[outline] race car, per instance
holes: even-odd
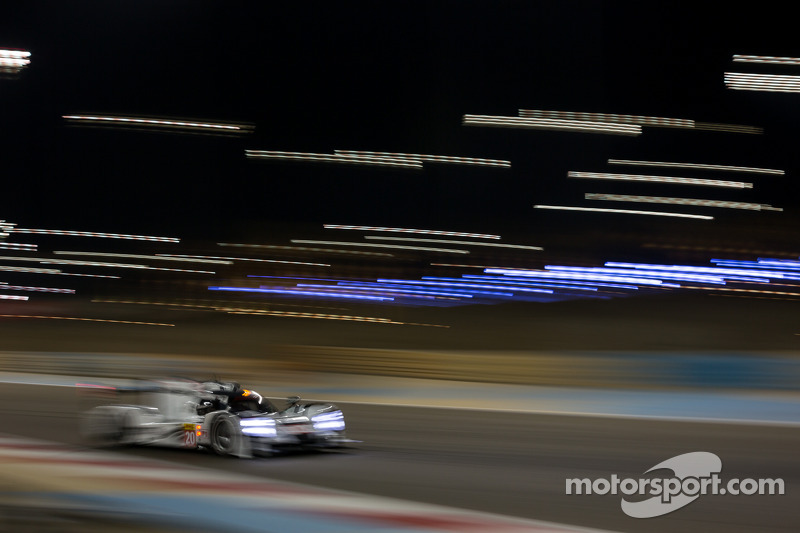
[[[218,454],[247,458],[260,455],[271,455],[285,449],[310,449],[341,448],[354,441],[346,438],[343,412],[335,405],[330,403],[303,402],[296,396],[287,398],[285,406],[279,407],[253,390],[243,388],[236,382],[179,380],[153,381],[143,386],[109,388],[119,395],[137,396],[135,404],[102,405],[90,409],[83,418],[81,427],[84,438],[90,443],[98,445],[134,445],[157,446],[190,449],[208,449]]]

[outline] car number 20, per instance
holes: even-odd
[[[183,447],[188,448],[197,448],[197,436],[195,426],[191,424],[184,424],[183,439]]]

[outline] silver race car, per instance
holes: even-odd
[[[309,449],[340,448],[355,441],[346,438],[343,412],[335,404],[302,402],[299,397],[290,397],[281,408],[254,391],[243,388],[236,382],[172,380],[153,382],[141,387],[113,388],[121,395],[136,396],[134,403],[96,406],[87,412],[81,423],[83,435],[90,443],[102,445],[142,445],[194,449],[211,449],[217,454],[248,458],[258,455],[270,455],[285,449]]]

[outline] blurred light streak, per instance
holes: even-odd
[[[766,204],[701,199],[647,196],[594,193],[585,193],[585,199],[592,200],[663,204],[682,205],[749,210],[762,211],[783,211],[783,208],[775,208]]]
[[[479,265],[458,264],[438,263],[430,263],[431,266],[453,267],[466,268],[477,268],[481,269],[494,268],[498,268],[493,266]]]
[[[518,112],[519,116],[525,118],[543,118],[606,123],[608,122],[615,123],[635,124],[652,126],[694,128],[694,120],[683,119],[628,115],[581,112],[519,109]]]
[[[642,210],[612,209],[608,208],[595,208],[568,206],[563,206],[543,205],[537,204],[532,207],[539,209],[558,210],[572,211],[593,212],[620,214],[647,215],[681,218],[687,218],[703,220],[714,220],[713,216],[680,213],[662,212],[657,212]]]
[[[499,274],[524,277],[560,279],[572,279],[581,280],[600,281],[621,282],[632,283],[640,285],[665,285],[659,280],[641,277],[631,277],[604,275],[561,272],[545,271],[536,271],[520,269],[495,268],[485,270],[485,273],[492,274]]]
[[[173,261],[194,262],[216,264],[233,264],[232,261],[217,260],[202,258],[190,258],[190,256],[164,256],[164,254],[152,255],[129,254],[97,252],[75,251],[53,251],[52,253],[56,255],[98,256],[103,257],[113,257],[156,260],[165,261]]]
[[[402,241],[428,243],[451,244],[469,246],[478,246],[504,248],[542,251],[544,248],[534,246],[479,242],[438,239],[417,238],[397,237],[371,236],[366,236],[363,238],[370,240],[379,240]]]
[[[248,278],[258,278],[281,279],[293,280],[316,281],[320,281],[335,282],[340,281],[336,279],[324,278],[317,278],[302,276],[284,276],[262,275],[247,275]]]
[[[62,274],[61,270],[55,269],[40,268],[20,267],[15,267],[3,265],[0,265],[0,271],[17,272],[31,273],[52,274]]]
[[[773,259],[765,259],[759,258],[757,261],[758,264],[779,266],[783,267],[794,268],[800,268],[800,261],[789,260]]]
[[[81,231],[61,230],[21,228],[14,228],[13,233],[36,234],[42,234],[68,236],[91,237],[107,238],[129,240],[140,240],[158,242],[180,243],[180,239],[176,238],[138,235],[116,234],[110,233],[88,232]]]
[[[273,151],[245,150],[246,156],[250,158],[281,160],[336,163],[357,164],[412,169],[419,170],[423,168],[421,161],[404,158],[376,157],[360,157],[330,154],[295,152]]]
[[[800,65],[800,58],[768,56],[746,55],[734,54],[732,60],[735,62],[767,64]]]
[[[93,266],[100,267],[121,268],[147,270],[192,273],[211,274],[216,274],[212,271],[208,271],[185,269],[176,269],[160,267],[154,267],[146,265],[106,262],[85,261],[77,260],[43,259],[37,261],[42,264],[65,265]]]
[[[520,284],[513,286],[510,284],[502,285],[490,282],[484,283],[480,283],[474,280],[459,278],[438,277],[430,276],[423,276],[422,279],[428,281],[450,282],[448,286],[459,287],[477,288],[500,289],[505,288],[525,292],[532,292],[546,294],[553,294],[553,289],[533,288],[529,286],[524,286]]]
[[[796,302],[800,301],[800,298],[787,298],[781,297],[759,296],[746,295],[726,294],[718,294],[712,293],[708,296],[717,297],[742,298],[752,299],[769,300],[791,301]],[[800,335],[800,333],[796,333],[793,335]]]
[[[318,291],[307,291],[293,290],[289,288],[273,288],[271,289],[263,288],[233,287],[215,286],[207,288],[210,290],[227,291],[262,293],[287,294],[305,296],[319,296],[343,298],[382,301],[393,301],[393,297],[367,296],[355,294],[337,293],[329,293]]]
[[[0,299],[5,300],[10,300],[25,301],[29,300],[29,296],[24,296],[10,295],[0,294]],[[4,288],[6,287],[1,287]]]
[[[746,268],[767,269],[766,272],[773,271],[788,271],[797,273],[798,267],[789,265],[785,266],[782,266],[753,261],[728,260],[720,259],[712,259],[711,262],[717,265],[741,268]]]
[[[711,170],[726,171],[748,173],[776,175],[785,175],[785,170],[722,165],[689,163],[669,162],[647,161],[608,159],[608,164],[639,166],[661,167],[670,168],[682,168],[704,170]]]
[[[449,328],[450,326],[445,325],[403,322],[395,321],[386,318],[345,315],[335,315],[311,313],[284,312],[282,311],[257,311],[253,312],[245,311],[232,311],[227,312],[231,314],[239,314],[262,315],[283,317],[296,318],[310,318],[351,321],[377,323],[379,324],[412,325],[434,327]]]
[[[686,286],[683,288],[699,290],[708,290],[743,293],[754,294],[776,295],[783,296],[800,296],[800,292],[792,292],[772,291],[749,289],[721,288],[702,287],[690,286]]]
[[[16,243],[4,242],[0,242],[0,249],[20,250],[27,251],[36,251],[39,245],[34,244]]]
[[[347,246],[364,247],[383,248],[435,252],[462,254],[469,254],[470,252],[466,250],[441,248],[437,248],[397,245],[367,243],[344,241],[322,241],[312,240],[292,239],[291,243],[304,244],[333,245],[338,246]]]
[[[317,266],[331,266],[327,264],[290,261],[263,259],[252,258],[232,257],[210,256],[182,255],[172,254],[155,254],[160,258],[167,258],[171,257],[178,258],[197,259],[210,260],[221,260],[220,263],[230,264],[234,261],[247,261],[273,263],[302,265]]]
[[[485,280],[497,280],[489,282],[498,283],[505,283],[570,289],[579,290],[597,291],[598,287],[627,289],[632,290],[638,290],[639,287],[635,285],[628,285],[609,283],[593,282],[590,286],[583,282],[560,280],[552,281],[545,279],[537,280],[533,282],[528,278],[518,278],[511,276],[499,276],[471,275],[463,275],[464,278],[475,278]]]
[[[61,293],[64,294],[75,294],[75,289],[52,288],[46,287],[26,286],[8,285],[4,283],[0,286],[0,290],[14,290],[36,292]]]
[[[725,279],[720,276],[716,276],[659,270],[633,269],[622,269],[591,267],[579,267],[565,266],[545,265],[545,269],[552,271],[579,272],[596,273],[624,276],[640,276],[657,278],[661,279],[682,280],[725,285]]]
[[[32,54],[28,51],[22,50],[0,49],[0,72],[15,74],[28,66],[31,62],[30,58]]]
[[[82,321],[101,322],[122,324],[145,325],[174,327],[176,325],[165,323],[156,323],[132,321],[127,321],[103,319],[57,316],[26,315],[12,314],[0,314],[0,318],[23,318],[48,319]]]
[[[246,133],[253,130],[253,126],[246,124],[236,124],[217,122],[203,122],[187,119],[168,119],[156,117],[145,117],[97,115],[65,115],[61,117],[70,122],[89,124],[102,124],[147,127],[152,128],[185,130],[194,132],[199,131],[208,131],[218,133]]]
[[[417,154],[382,152],[339,150],[335,150],[335,153],[351,157],[369,157],[400,158],[418,160],[425,162],[448,163],[507,168],[511,168],[511,162],[506,160],[499,160],[478,158]]]
[[[394,257],[393,254],[374,252],[370,252],[346,250],[334,249],[313,248],[290,246],[268,245],[246,244],[221,243],[217,243],[218,246],[233,247],[280,250],[291,251],[301,251],[333,253],[387,257]],[[317,266],[330,266],[329,264],[311,263],[296,263]]]
[[[654,182],[660,183],[689,185],[708,186],[728,188],[753,188],[753,183],[730,181],[701,179],[680,177],[663,176],[622,174],[569,171],[568,178],[600,179],[602,180],[625,181]]]
[[[391,324],[404,324],[401,322],[396,322],[386,318],[343,315],[339,315],[312,313],[305,313],[282,311],[251,311],[227,310],[228,314],[243,314],[256,315],[275,316],[297,318],[310,318],[352,321]]]
[[[421,287],[417,287],[413,289],[398,287],[390,287],[382,286],[377,282],[346,282],[342,281],[337,283],[344,287],[358,288],[357,287],[369,288],[374,291],[385,292],[397,292],[413,294],[421,294],[433,296],[438,296],[450,298],[472,298],[472,295],[468,294],[449,292],[443,292],[435,290],[425,290]]]
[[[56,274],[63,275],[71,276],[86,277],[102,278],[113,279],[121,279],[121,276],[109,275],[88,274],[82,273],[75,273],[59,272],[55,272]]]
[[[111,303],[134,304],[194,308],[198,310],[227,311],[234,308],[222,304],[226,303],[215,300],[201,300],[199,301],[212,302],[214,304],[189,303],[134,300],[92,299],[91,303]],[[277,305],[283,307],[298,307],[324,309],[339,310],[347,310],[347,308],[312,305],[304,305],[280,303],[281,304],[269,303],[270,307]],[[238,307],[234,310],[247,311],[259,311],[264,309],[252,307]],[[241,304],[242,302],[236,300],[235,304]]]
[[[208,309],[215,310],[219,308],[219,306],[215,306],[202,304],[190,304],[171,302],[145,301],[129,300],[116,300],[96,299],[92,299],[91,303],[109,303],[132,304],[138,304],[162,306],[182,307]]]
[[[497,291],[473,290],[486,288],[491,289],[499,289],[499,287],[485,286],[485,287],[478,284],[470,285],[467,283],[457,283],[433,281],[393,279],[378,279],[377,283],[390,283],[402,288],[424,286],[438,286],[447,287],[451,291],[461,291],[468,294],[476,294],[492,296],[513,297],[514,293]]]
[[[575,120],[550,119],[538,118],[524,118],[509,116],[471,115],[463,115],[462,124],[468,126],[481,126],[548,130],[625,135],[636,136],[642,134],[642,128],[638,125],[633,125]]]
[[[787,274],[765,270],[742,268],[699,267],[697,266],[649,264],[641,263],[606,262],[605,266],[610,267],[629,268],[646,270],[675,271],[705,273],[723,275],[731,275],[735,276],[748,275],[759,276],[773,278],[785,278]],[[721,261],[712,259],[711,262]]]
[[[392,292],[394,296],[410,298],[431,299],[438,299],[436,294],[429,293],[425,293],[421,291],[408,290],[408,291],[400,289],[394,290],[388,290],[365,285],[356,285],[338,284],[335,286],[330,285],[314,284],[299,283],[295,286],[302,288],[321,289],[329,290],[335,292],[345,290],[362,294],[374,294],[382,292]],[[449,297],[445,299],[455,299]],[[459,296],[457,295],[448,295],[451,296]]]
[[[695,122],[695,130],[717,131],[760,135],[764,133],[764,129],[759,127],[738,125],[713,123],[699,122]]]
[[[723,75],[725,84],[729,89],[740,90],[775,92],[786,92],[791,93],[800,92],[800,76],[794,75],[784,75],[756,74],[732,72],[727,72]]]
[[[475,233],[459,232],[436,230],[399,228],[368,226],[346,225],[327,224],[323,224],[323,229],[349,230],[366,231],[383,232],[406,233],[445,236],[475,238],[500,240],[502,236],[496,235]]]

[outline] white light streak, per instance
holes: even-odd
[[[207,271],[153,267],[145,265],[108,262],[103,262],[46,258],[34,257],[12,256],[0,256],[0,260],[14,261],[35,262],[43,264],[66,265],[95,266],[103,267],[124,268],[152,270],[193,273],[213,274],[216,272]],[[69,274],[73,276],[78,274]],[[60,270],[55,272],[61,272]]]
[[[218,246],[264,249],[287,251],[317,252],[328,253],[336,253],[356,255],[374,256],[379,257],[394,257],[392,254],[376,252],[369,252],[345,250],[333,249],[313,248],[294,246],[265,245],[251,244],[222,243],[217,243]],[[329,264],[313,263],[296,263],[317,266],[330,266]]]
[[[750,210],[761,211],[767,210],[772,211],[783,211],[783,208],[775,208],[765,204],[759,204],[743,202],[722,201],[701,199],[662,197],[627,195],[608,194],[596,193],[585,193],[585,199],[593,200],[652,203],[682,205],[691,205],[696,206]]]
[[[635,210],[596,208],[565,206],[543,205],[535,205],[532,207],[540,209],[576,211],[624,214],[642,215],[661,216],[681,218],[686,218],[704,220],[714,220],[713,216],[678,213],[662,212]]]
[[[65,115],[61,118],[73,122],[84,123],[115,124],[129,126],[139,126],[172,129],[178,129],[234,133],[240,133],[250,131],[253,129],[252,125],[242,124],[237,124],[205,122],[201,122],[192,120],[172,119],[165,119],[153,117],[120,117],[104,115]]]
[[[68,294],[75,294],[75,289],[52,288],[46,287],[24,286],[10,285],[4,284],[0,286],[0,289],[5,290],[16,290],[20,291],[41,292],[55,293]]]
[[[681,265],[664,265],[637,263],[613,262],[606,262],[605,267],[638,269],[658,271],[676,271],[723,275],[726,276],[757,276],[769,278],[784,278],[785,273],[755,268],[732,268],[710,267],[685,266]]]
[[[694,120],[670,118],[630,115],[561,111],[538,110],[518,109],[519,116],[525,118],[543,118],[605,123],[616,123],[635,124],[651,126],[694,128]]]
[[[794,75],[778,75],[725,72],[724,77],[725,84],[728,88],[738,90],[764,91],[771,92],[784,92],[793,93],[800,92],[800,76]]]
[[[4,49],[0,49],[0,58],[26,59],[30,57],[31,53],[28,51],[20,50]]]
[[[156,255],[162,258],[172,257],[179,258],[217,259],[224,261],[221,261],[229,264],[234,261],[244,261],[261,262],[283,264],[303,265],[312,266],[330,266],[329,264],[289,261],[264,259],[233,257],[207,256],[178,255],[174,254],[158,254]]]
[[[107,275],[91,274],[77,273],[57,272],[57,274],[62,275],[82,277],[107,278],[105,279],[121,279],[121,276]]]
[[[27,51],[21,50],[0,49],[0,72],[18,73],[20,71],[31,63],[30,57],[31,53]]]
[[[598,274],[540,271],[520,269],[502,268],[491,269],[486,269],[485,273],[490,274],[500,274],[508,276],[518,276],[522,277],[585,280],[634,283],[640,285],[663,285],[662,281],[656,279],[640,277],[635,277],[615,276]]]
[[[608,164],[639,166],[661,167],[672,168],[682,168],[704,170],[727,171],[734,172],[777,175],[785,175],[785,171],[777,169],[771,169],[748,167],[721,165],[671,162],[645,161],[608,159]]]
[[[464,115],[462,124],[469,126],[482,126],[549,130],[612,134],[636,136],[641,134],[642,130],[640,125],[617,124],[600,122],[593,122],[577,120],[570,120],[535,118],[526,118],[502,116],[478,115]]]
[[[542,251],[542,247],[509,244],[491,243],[468,241],[464,241],[441,239],[415,238],[399,237],[371,236],[365,236],[364,238],[368,240],[379,240],[402,241],[428,243],[451,244],[467,246],[479,246],[529,250]]]
[[[435,230],[386,227],[347,225],[323,224],[324,229],[350,230],[367,231],[404,233],[423,234],[445,236],[462,237],[488,239],[493,239],[498,240],[502,238],[499,235],[459,232]]]
[[[367,243],[340,241],[325,241],[292,239],[290,242],[300,244],[319,244],[324,245],[347,246],[361,247],[384,248],[406,250],[410,250],[447,253],[465,254],[469,254],[469,251],[456,249],[437,248],[410,246]]]
[[[145,265],[107,262],[83,261],[77,260],[43,259],[38,261],[42,264],[63,265],[71,265],[88,266],[133,269],[148,270],[178,272],[189,273],[216,274],[212,271],[167,268],[159,267],[154,267]]]
[[[0,294],[0,300],[10,300],[25,301],[29,300],[29,296],[24,296],[10,295]]]
[[[17,267],[2,265],[0,265],[0,271],[15,272],[31,273],[48,274],[62,274],[61,270],[57,269],[38,268],[26,267]]]
[[[57,235],[66,236],[91,237],[130,240],[139,240],[159,242],[179,243],[180,239],[176,238],[152,236],[105,233],[80,231],[22,228],[13,228],[12,233]]]
[[[397,158],[413,160],[417,160],[425,162],[465,164],[472,165],[507,168],[511,168],[511,162],[506,160],[500,160],[476,158],[419,154],[398,153],[384,152],[362,151],[335,150],[335,153],[350,157],[367,157],[390,158]]]
[[[11,249],[15,250],[36,251],[39,246],[34,244],[16,243],[4,242],[0,242],[0,249]]]
[[[568,171],[568,178],[598,179],[602,180],[623,181],[654,182],[658,183],[720,187],[725,188],[753,188],[753,183],[728,181],[665,176],[641,175],[620,174],[612,173],[603,173]]]
[[[330,154],[295,152],[250,150],[245,150],[246,156],[250,158],[281,160],[337,163],[358,164],[422,170],[422,161],[404,158],[377,157],[354,157],[342,155]]]
[[[165,261],[172,261],[193,262],[215,264],[233,264],[233,261],[211,259],[209,258],[195,258],[191,256],[173,256],[164,254],[150,255],[129,254],[115,253],[89,252],[77,251],[54,251],[53,254],[58,255],[92,256],[107,257],[115,257],[126,258],[145,259]]]
[[[733,55],[733,62],[767,64],[800,65],[800,58],[767,56],[747,55],[742,55],[737,54]]]

